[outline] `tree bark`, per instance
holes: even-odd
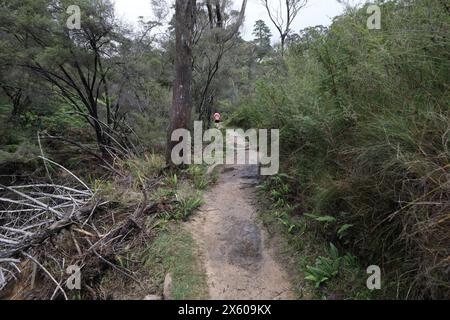
[[[166,160],[167,164],[173,166],[171,155],[172,149],[179,142],[171,140],[172,132],[181,128],[188,129],[191,117],[192,103],[192,94],[191,90],[192,84],[192,74],[193,56],[192,51],[194,26],[195,20],[196,0],[176,0],[175,10],[176,10],[175,16],[176,24],[175,28],[176,38],[175,76],[173,87],[173,103],[171,113],[171,119],[168,132],[166,155]]]

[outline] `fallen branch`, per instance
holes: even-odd
[[[56,285],[56,286],[62,293],[65,299],[68,300],[67,294],[66,294],[64,290],[61,286],[47,269],[35,259],[35,258],[28,254],[24,252],[22,252],[22,256],[23,255],[34,262],[34,263],[42,269]]]

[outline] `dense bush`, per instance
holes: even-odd
[[[336,218],[335,227],[322,230],[331,241],[339,242],[337,230],[344,225],[351,226],[347,231],[348,237],[339,243],[360,257],[368,264],[381,265],[385,275],[384,286],[387,295],[400,298],[448,298],[450,294],[450,219],[450,119],[449,100],[450,42],[448,36],[450,25],[450,15],[446,6],[439,0],[398,1],[384,1],[382,8],[382,30],[370,30],[366,28],[367,15],[365,8],[348,8],[345,14],[337,18],[329,29],[311,28],[303,31],[295,42],[291,43],[286,60],[286,71],[259,81],[253,95],[242,100],[232,119],[235,125],[250,127],[281,128],[282,170],[288,174],[292,200],[299,203],[303,213],[332,216]],[[398,286],[399,290],[389,290]]]

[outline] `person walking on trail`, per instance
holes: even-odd
[[[220,113],[216,112],[213,117],[214,117],[215,124],[216,122],[217,124],[221,122],[221,117]]]

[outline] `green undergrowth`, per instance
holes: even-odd
[[[317,229],[317,222],[322,229],[335,222],[331,217],[318,217],[307,214],[298,214],[298,208],[291,206],[282,195],[287,192],[286,186],[276,190],[267,180],[259,188],[259,196],[263,202],[268,202],[267,209],[262,210],[261,217],[262,221],[271,234],[281,235],[280,259],[288,271],[293,282],[294,293],[300,299],[374,299],[383,297],[381,292],[367,290],[366,283],[368,277],[365,266],[355,256],[332,243],[328,242]],[[343,239],[349,227],[340,227],[337,236]]]
[[[160,293],[162,291],[165,277],[167,273],[171,274],[173,283],[171,293],[171,299],[180,300],[203,299],[207,298],[207,288],[205,272],[199,262],[195,251],[196,245],[190,233],[184,229],[180,223],[173,222],[162,227],[160,226],[156,237],[150,245],[145,251],[144,261],[144,268],[150,272],[155,280]]]
[[[167,203],[168,198],[173,201],[159,214],[159,219],[149,227],[158,234],[146,251],[146,257],[145,268],[150,269],[161,290],[166,273],[172,274],[173,283],[171,298],[176,300],[193,299],[203,299],[207,297],[207,289],[205,273],[195,251],[196,245],[190,233],[184,229],[182,222],[187,220],[203,202],[202,191],[207,188],[209,181],[206,175],[206,166],[191,166],[184,170],[169,174],[162,180],[161,185],[152,195],[153,202]]]
[[[382,275],[382,289],[377,294],[387,298],[404,299],[447,299],[450,295],[449,257],[450,253],[449,185],[450,152],[449,63],[450,42],[447,35],[450,23],[447,7],[440,0],[416,0],[412,1],[378,1],[383,19],[381,30],[367,30],[367,5],[347,8],[329,27],[318,26],[304,29],[288,48],[284,58],[285,70],[259,78],[252,93],[238,100],[230,119],[230,125],[252,128],[276,128],[280,130],[280,175],[267,180],[267,189],[283,222],[291,233],[304,232],[323,244],[320,255],[326,257],[324,250],[333,242],[341,256],[350,253],[357,257],[363,270],[370,265],[379,265]],[[332,280],[326,279],[321,286],[331,284]],[[315,258],[306,265],[316,266]]]
[[[116,257],[116,262],[126,269],[130,267],[135,269],[144,286],[148,288],[141,296],[152,294],[162,297],[165,277],[169,272],[172,277],[171,299],[199,299],[207,297],[207,289],[205,273],[195,251],[196,245],[190,233],[185,229],[183,224],[203,203],[203,191],[208,187],[210,180],[206,175],[206,166],[191,166],[183,169],[165,171],[163,158],[159,155],[148,155],[142,158],[126,160],[121,166],[128,174],[128,178],[107,181],[95,180],[93,186],[99,197],[111,201],[116,209],[136,206],[143,199],[142,186],[147,188],[147,202],[157,204],[158,211],[156,216],[152,215],[147,218],[144,228],[151,237],[146,243],[129,249],[123,256]],[[104,287],[113,288],[114,298],[135,298],[132,292],[141,292],[141,289],[125,285],[117,287],[110,284],[118,281],[110,273],[102,281]],[[128,261],[134,261],[139,263],[132,266],[124,265]]]

